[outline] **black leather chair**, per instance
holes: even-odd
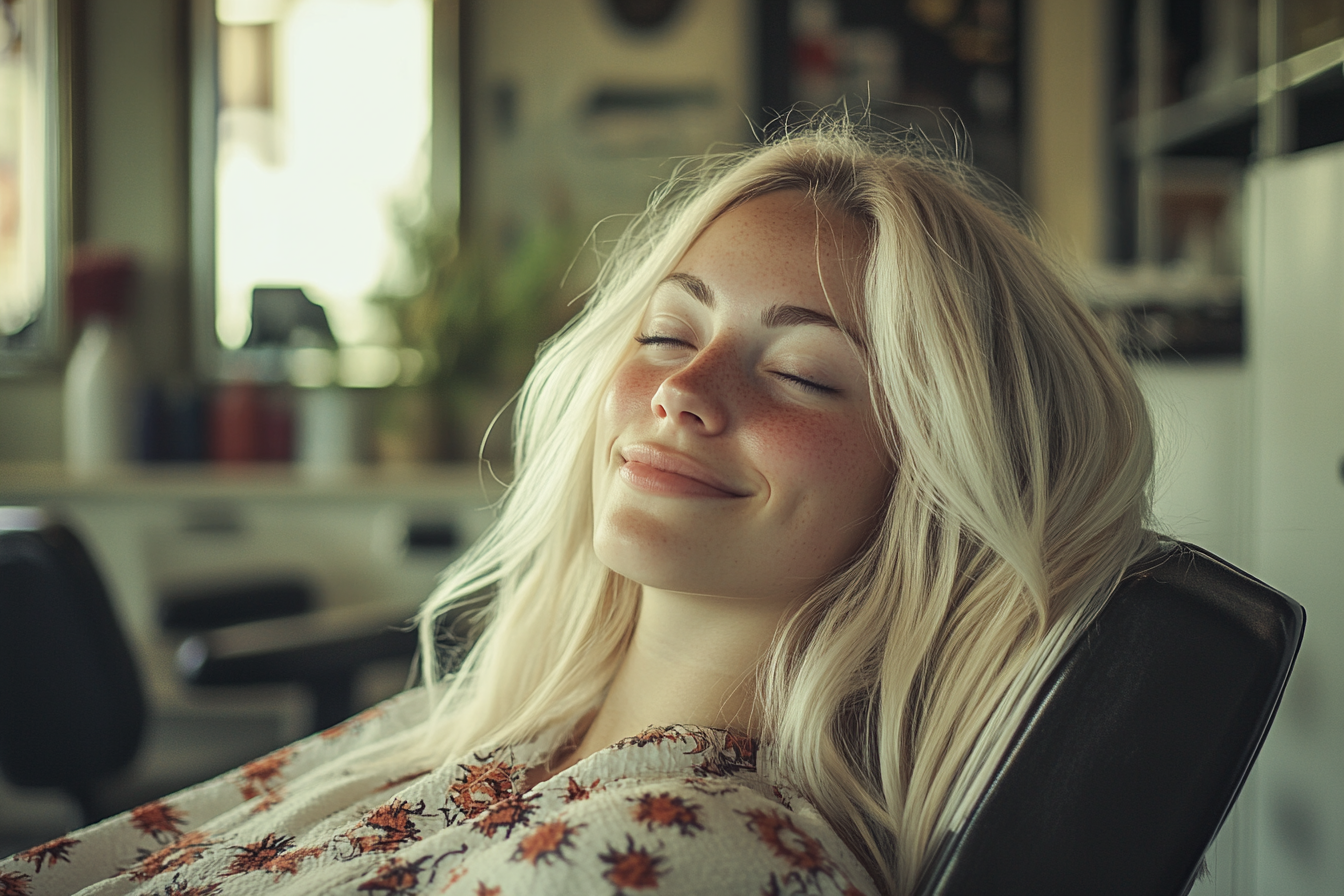
[[[86,825],[161,793],[128,789],[117,778],[136,757],[147,726],[148,708],[134,656],[120,626],[105,584],[87,550],[69,527],[55,524],[39,528],[0,530],[0,772],[15,786],[60,789],[76,801]],[[192,683],[228,685],[291,682],[307,685],[315,696],[314,731],[342,721],[359,708],[352,703],[354,675],[368,661],[412,657],[416,642],[414,633],[388,625],[404,621],[377,607],[308,612],[312,600],[303,583],[271,581],[187,595],[164,605],[162,622],[192,633],[178,653],[184,674]],[[168,790],[195,783],[184,779]]]
[[[1235,800],[1272,721],[1303,636],[1306,614],[1299,604],[1197,546],[1174,542],[1162,557],[1131,574],[1050,677],[966,822],[942,843],[916,891],[923,896],[1177,896],[1192,887],[1201,860]]]
[[[72,531],[61,524],[38,529],[0,531],[0,673],[0,771],[18,786],[60,788],[77,801],[86,824],[112,811],[98,800],[102,785],[129,765],[139,748],[145,725],[146,706],[137,669],[105,588],[87,551]]]
[[[362,666],[381,660],[402,660],[409,666],[417,648],[417,637],[404,617],[377,604],[328,609],[278,618],[257,620],[198,632],[185,639],[177,650],[177,669],[185,681],[199,686],[229,686],[295,682],[305,686],[313,696],[312,731],[322,730],[347,719],[361,707],[355,703],[355,677]]]

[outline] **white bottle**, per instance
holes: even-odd
[[[350,390],[333,385],[321,388],[299,390],[297,397],[295,445],[295,458],[303,474],[319,478],[340,475],[349,472],[359,459],[355,436],[357,419],[354,397]]]
[[[64,436],[66,465],[76,474],[87,474],[125,463],[131,459],[131,392],[130,354],[125,335],[106,315],[91,315],[85,322],[80,338],[69,359],[64,384]]]

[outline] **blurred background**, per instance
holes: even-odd
[[[0,782],[0,853],[28,846],[80,823],[225,770],[392,693],[405,683],[411,644],[385,626],[409,616],[447,562],[486,526],[500,485],[470,459],[507,459],[508,414],[490,430],[542,341],[570,316],[607,246],[680,158],[741,145],[837,101],[891,131],[919,128],[1024,196],[1057,251],[1079,267],[1084,296],[1130,350],[1159,427],[1158,519],[1165,531],[1206,546],[1305,604],[1310,631],[1273,732],[1194,892],[1207,895],[1344,893],[1344,176],[1344,0],[118,0],[0,0],[0,531],[65,523],[90,551],[134,665],[144,713],[130,758],[90,794]]]

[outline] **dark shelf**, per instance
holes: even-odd
[[[1174,140],[1165,147],[1165,154],[1186,157],[1211,157],[1248,159],[1255,150],[1255,134],[1257,126],[1257,113],[1253,107],[1235,114],[1208,130],[1197,133],[1184,139]]]
[[[1118,124],[1117,133],[1124,154],[1137,159],[1152,153],[1180,156],[1250,158],[1255,152],[1255,134],[1259,121],[1260,74],[1245,75],[1217,88],[1167,105],[1157,112],[1154,134],[1148,138],[1133,117]],[[1290,57],[1269,70],[1271,80],[1281,85],[1282,96],[1295,106],[1295,150],[1344,141],[1344,38]]]
[[[1296,103],[1296,149],[1302,150],[1344,141],[1344,66],[1335,66],[1304,82],[1295,89]]]

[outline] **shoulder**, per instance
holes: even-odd
[[[520,855],[543,855],[552,845],[563,843],[564,861],[552,868],[552,876],[573,877],[573,888],[587,880],[592,886],[609,885],[622,892],[758,894],[766,893],[855,894],[873,891],[864,871],[817,813],[794,810],[758,779],[685,777],[641,779],[635,777],[604,784],[600,781],[566,783],[575,796],[550,824],[534,827],[519,842]]]

